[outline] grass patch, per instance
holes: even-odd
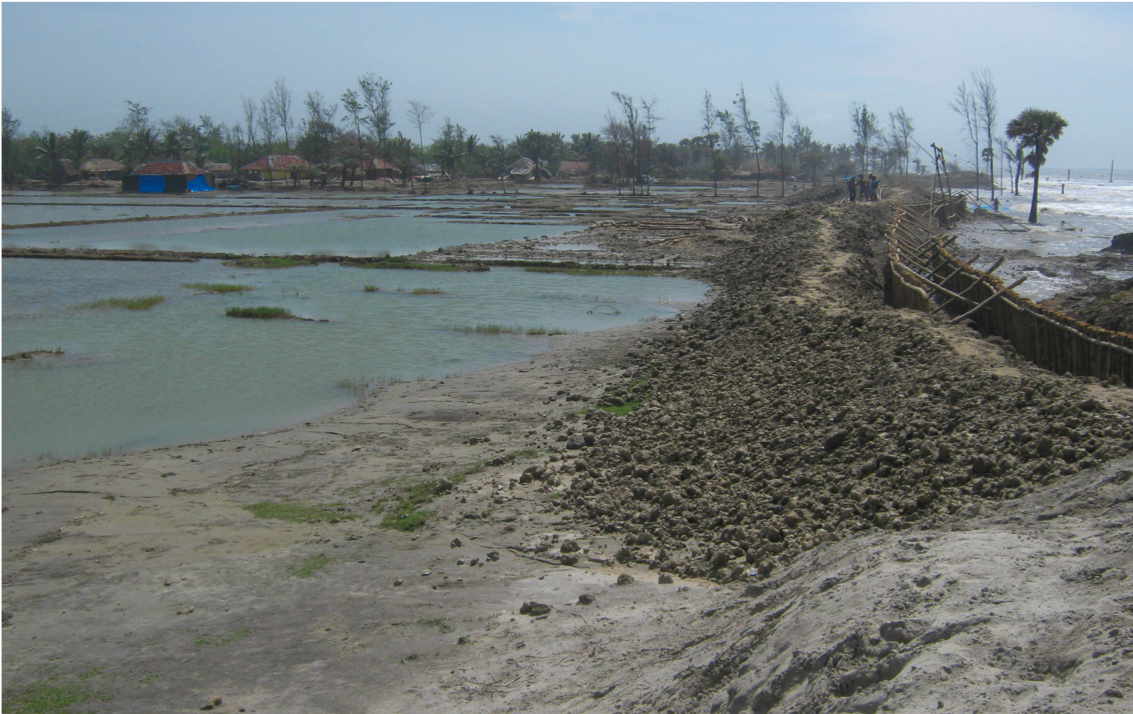
[[[308,260],[296,258],[269,256],[260,256],[258,257],[244,257],[223,261],[222,265],[241,268],[272,269],[280,269],[303,266],[315,264]]]
[[[95,301],[82,306],[89,308],[105,308],[139,310],[147,310],[164,301],[164,297],[159,295],[128,298],[111,298]]]
[[[380,292],[380,288],[377,286],[371,285],[367,285],[363,287],[363,292]]]
[[[247,291],[253,289],[252,287],[243,285],[220,283],[183,283],[182,287],[198,291],[198,292],[218,294]]]
[[[619,416],[623,416],[630,413],[639,407],[643,403],[644,398],[624,402],[626,403],[620,406],[599,406],[598,408],[612,414]]]
[[[433,618],[423,618],[418,620],[418,624],[430,627],[435,627],[443,634],[452,633],[455,629],[453,626],[447,622],[446,618],[442,617],[435,617]]]
[[[358,517],[353,515],[341,513],[322,506],[290,502],[279,503],[266,501],[242,507],[258,518],[272,519],[293,522],[316,522],[329,521],[333,519],[342,520],[350,520]]]
[[[294,316],[290,311],[284,308],[274,307],[264,307],[227,307],[225,314],[230,317],[258,319],[282,319],[293,318]]]
[[[414,288],[411,292],[411,294],[416,295],[437,295],[444,294],[444,290],[433,288]],[[398,292],[401,292],[400,288]]]
[[[223,646],[235,641],[248,637],[251,633],[250,628],[245,627],[241,627],[226,635],[210,637],[203,637],[199,638],[192,643],[194,647],[216,647]]]
[[[315,575],[319,571],[328,566],[333,560],[329,557],[322,554],[318,554],[307,558],[299,565],[289,570],[290,577],[301,578],[309,578]]]
[[[407,532],[415,530],[423,526],[431,516],[435,515],[436,510],[419,509],[419,507],[431,503],[437,495],[436,489],[439,482],[435,480],[427,480],[412,485],[405,489],[399,499],[387,511],[381,523],[382,527]]]
[[[105,701],[113,699],[113,692],[92,689],[76,682],[59,680],[57,675],[26,686],[13,695],[3,699],[3,711],[12,714],[70,714],[72,707],[92,700]]]

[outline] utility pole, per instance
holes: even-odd
[[[1110,181],[1108,182],[1112,183],[1113,181],[1114,167],[1114,161],[1116,160],[1111,160],[1111,170]]]

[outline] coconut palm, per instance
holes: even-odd
[[[1018,140],[1021,147],[1030,151],[1025,159],[1034,171],[1034,181],[1031,207],[1028,223],[1037,224],[1037,202],[1040,167],[1046,162],[1046,155],[1051,145],[1060,138],[1063,130],[1068,126],[1068,122],[1057,113],[1053,111],[1028,108],[1008,123],[1006,133],[1009,138]]]
[[[74,128],[66,138],[66,147],[76,168],[80,166],[83,160],[90,152],[90,145],[93,138],[88,131],[78,128]]]

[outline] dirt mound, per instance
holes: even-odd
[[[877,266],[886,209],[877,205],[836,208],[813,206],[785,210],[751,225],[751,239],[712,269],[721,294],[656,340],[624,386],[605,395],[606,403],[644,403],[624,418],[596,409],[585,414],[574,458],[548,467],[573,475],[566,501],[604,532],[625,534],[621,560],[645,563],[662,571],[724,580],[765,576],[818,545],[873,528],[896,530],[924,527],[983,502],[1020,498],[1041,485],[1133,450],[1133,432],[1127,412],[1111,409],[1081,382],[1062,379],[1017,360],[1004,342],[998,370],[964,344],[965,328],[946,328],[919,314],[883,307]]]

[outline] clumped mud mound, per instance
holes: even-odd
[[[607,403],[643,403],[626,417],[589,410],[568,445],[578,450],[556,467],[574,476],[565,500],[603,532],[625,534],[619,561],[647,563],[661,571],[723,580],[765,577],[818,545],[871,529],[898,530],[929,527],[948,515],[971,512],[981,503],[1021,498],[1042,485],[1133,450],[1133,430],[1127,405],[1110,407],[1103,388],[1054,376],[1013,358],[1006,344],[994,370],[966,328],[946,327],[920,315],[883,306],[879,272],[885,209],[875,205],[837,209],[809,206],[782,211],[750,226],[751,241],[717,264],[712,276],[722,289],[716,299],[654,340],[625,385],[605,397]]]
[[[1128,586],[1128,524],[1133,511],[1133,463],[1125,459],[1124,467],[1079,474],[1043,491],[1009,503],[983,504],[987,515],[949,523],[946,529],[899,534],[869,534],[803,555],[781,574],[701,617],[715,632],[694,642],[678,665],[669,667],[673,682],[653,690],[641,687],[626,711],[767,713],[771,712],[984,711],[1025,712],[1126,711],[1132,694],[1133,612]]]
[[[1062,311],[1078,319],[1105,329],[1121,332],[1133,333],[1133,279],[1122,281],[1103,280],[1078,293],[1069,295],[1060,295],[1043,303],[1054,309]]]

